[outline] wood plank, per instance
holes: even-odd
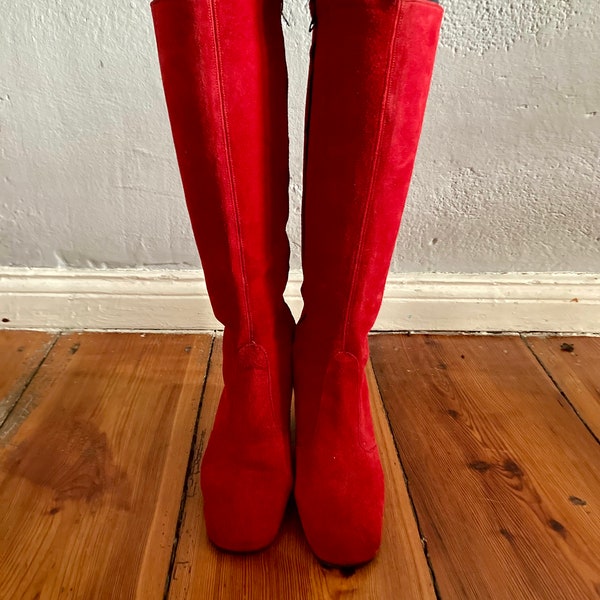
[[[600,447],[570,408],[520,338],[504,336],[422,335],[379,335],[371,338],[372,362],[407,477],[441,597],[445,600],[492,599],[545,599],[598,598],[600,591]]]
[[[31,413],[0,453],[0,576],[4,598],[121,598],[147,600],[163,597],[200,395],[213,336],[119,333],[74,333],[60,337],[47,360],[42,365],[21,399]]]
[[[57,338],[58,334],[36,331],[0,330],[0,437],[2,436],[1,429],[3,424],[29,381]]]
[[[377,433],[386,476],[387,496],[383,542],[379,554],[371,564],[354,572],[342,572],[323,568],[311,553],[301,529],[295,506],[291,502],[279,536],[271,547],[259,553],[243,555],[224,553],[213,547],[207,539],[202,510],[202,499],[199,486],[199,467],[203,451],[211,429],[223,384],[221,372],[221,339],[215,346],[203,401],[195,451],[194,470],[190,480],[169,595],[170,600],[196,598],[225,600],[230,599],[283,599],[332,598],[373,599],[409,598],[435,600],[435,594],[392,438],[371,371],[369,377]]]
[[[526,336],[524,340],[578,413],[598,439],[600,436],[600,337],[568,336]]]

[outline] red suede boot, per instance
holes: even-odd
[[[213,310],[218,320],[224,324],[223,359],[224,386],[213,430],[201,463],[201,484],[208,537],[219,547],[234,551],[253,551],[268,545],[277,534],[292,487],[289,423],[291,392],[291,347],[295,322],[282,297],[288,275],[289,245],[285,229],[288,216],[287,80],[279,0],[153,0],[152,9],[164,89],[185,196]]]
[[[304,530],[312,549],[321,560],[334,565],[356,565],[372,560],[380,544],[384,501],[383,475],[371,417],[365,367],[368,357],[367,335],[378,314],[412,172],[428,92],[443,11],[440,6],[427,0],[317,0],[309,84],[303,218],[303,312],[297,326],[294,348],[294,378],[297,432],[295,496]]]

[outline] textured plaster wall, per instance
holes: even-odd
[[[394,271],[600,271],[600,69],[600,12],[592,0],[445,0],[446,16],[417,164],[392,267]],[[0,0],[0,265],[57,267],[152,267],[195,268],[200,264],[187,218],[166,117],[147,0],[105,0],[101,2],[44,0],[28,3]],[[293,252],[292,267],[299,268],[301,166],[304,95],[309,43],[309,18],[305,0],[287,0],[283,12],[290,76],[291,168],[291,216],[289,226]]]

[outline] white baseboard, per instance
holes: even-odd
[[[600,333],[600,274],[579,273],[489,273],[473,274],[451,273],[389,275],[382,307],[373,330],[508,332]],[[0,328],[56,330],[66,329],[107,330],[202,330],[223,328],[214,318],[201,271],[145,270],[95,270],[29,269],[0,267]],[[301,273],[292,271],[285,296],[297,318],[303,302],[300,293]]]

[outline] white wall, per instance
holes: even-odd
[[[446,16],[416,170],[393,263],[395,272],[600,271],[600,143],[600,20],[593,0],[445,0]],[[199,263],[186,213],[168,127],[147,0],[69,0],[37,0],[31,3],[0,0],[0,265],[40,267],[147,267],[197,268]],[[309,19],[304,1],[288,0],[284,12],[290,74],[290,108],[292,151],[291,212],[292,268],[299,268],[299,218],[302,133]]]

